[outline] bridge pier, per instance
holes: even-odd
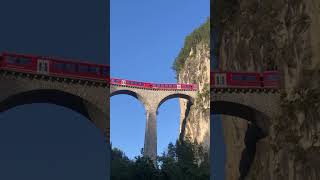
[[[157,154],[157,120],[156,122],[157,110],[154,108],[146,108],[146,127],[145,132],[144,151],[144,156],[150,157],[152,160],[156,160]]]

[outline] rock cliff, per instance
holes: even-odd
[[[212,23],[218,30],[218,45],[215,51],[218,57],[220,69],[231,71],[253,71],[278,70],[281,74],[281,113],[276,117],[272,117],[271,126],[267,137],[257,142],[255,158],[252,164],[246,179],[273,180],[313,180],[320,179],[320,35],[320,1],[314,0],[248,0],[244,1],[238,0],[217,0],[218,12]],[[239,179],[238,164],[239,158],[238,154],[243,150],[243,144],[233,144],[239,141],[245,133],[247,128],[244,120],[224,116],[224,125],[227,153],[226,175],[228,180]]]
[[[180,99],[181,118],[180,121],[180,135],[184,137],[188,137],[192,140],[197,142],[208,148],[209,148],[210,136],[210,89],[209,85],[210,79],[210,59],[209,36],[210,32],[209,25],[209,19],[207,22],[197,29],[191,34],[187,37],[185,41],[185,45],[181,51],[175,62],[175,69],[177,73],[177,81],[180,83],[194,83],[198,85],[198,93],[193,105],[188,104],[186,100]]]

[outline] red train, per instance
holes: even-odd
[[[41,74],[57,76],[77,78],[98,80],[109,81],[109,74],[110,70],[109,65],[101,65],[89,63],[64,60],[58,59],[39,56],[25,55],[10,53],[2,53],[0,57],[0,69],[37,74]]]
[[[197,86],[194,84],[161,84],[157,83],[143,82],[128,80],[115,78],[111,78],[110,83],[110,84],[117,85],[126,86],[144,88],[149,89],[153,89],[172,90],[188,90],[195,91],[197,90]]]
[[[276,71],[266,71],[262,73],[250,72],[211,72],[210,82],[211,86],[211,87],[222,88],[263,88],[278,89],[279,87],[280,77],[278,72]]]

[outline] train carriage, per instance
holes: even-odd
[[[273,89],[279,88],[279,81],[280,83],[279,75],[277,71],[266,71],[262,73],[250,72],[228,72],[216,71],[210,73],[210,85],[213,89],[213,87],[218,88],[275,88]]]
[[[114,85],[126,86],[133,87],[150,89],[159,90],[197,90],[197,86],[193,84],[161,84],[157,83],[143,82],[128,80],[116,78],[111,78],[110,83]]]
[[[280,76],[278,72],[276,71],[267,71],[262,74],[264,86],[266,88],[279,88],[280,84],[279,85],[280,80]]]
[[[39,56],[25,55],[10,53],[2,53],[0,65],[2,69],[12,70],[15,71],[31,73],[36,74],[43,74],[48,75],[68,77],[77,78],[82,78],[98,80],[109,81],[110,79],[109,75],[110,69],[109,65],[101,65],[90,63],[70,61],[53,58]]]

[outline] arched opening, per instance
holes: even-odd
[[[180,135],[180,128],[184,130],[186,123],[186,119],[189,113],[191,105],[192,105],[194,100],[191,96],[184,94],[176,93],[178,94],[173,94],[168,96],[161,100],[157,108],[157,136],[162,138],[158,138],[157,147],[157,154],[160,156],[163,152],[167,150],[169,142],[175,144],[177,139],[182,135],[183,137],[183,130]],[[181,100],[186,100],[186,112],[183,114],[181,114],[180,107],[180,102],[183,103]],[[181,121],[181,116],[184,118]]]
[[[141,150],[144,146],[144,142],[146,123],[146,115],[145,108],[142,101],[142,97],[138,94],[132,91],[128,90],[117,90],[111,93],[110,104],[110,108],[111,142],[113,148],[117,148],[124,152],[127,157],[131,159],[141,154]],[[133,119],[139,119],[139,121],[133,121]]]
[[[213,119],[214,121],[222,117],[217,115],[222,115],[224,119],[231,119],[244,120],[241,124],[239,129],[246,129],[246,131],[242,133],[242,138],[244,147],[239,159],[239,164],[238,168],[239,174],[239,179],[244,179],[248,173],[250,169],[252,163],[254,159],[256,148],[256,143],[261,139],[267,135],[268,133],[269,118],[263,113],[255,109],[245,105],[237,103],[232,102],[220,101],[211,102],[211,114],[217,119]],[[230,150],[230,145],[234,144],[225,139],[228,143],[225,143],[226,147]],[[236,132],[235,136],[241,139],[241,132]],[[233,154],[227,151],[226,154],[227,158]],[[226,134],[229,132],[224,132],[222,133]],[[222,122],[225,123],[232,123],[230,122]],[[238,125],[234,125],[235,129],[235,126],[240,126]],[[223,131],[229,131],[224,129]],[[210,141],[213,142],[213,139]],[[212,150],[213,155],[214,151]]]
[[[102,121],[106,116],[104,112],[100,109],[91,103],[78,96],[65,92],[57,90],[45,89],[35,90],[23,92],[16,94],[12,95],[0,102],[0,113],[8,110],[11,108],[22,105],[38,103],[43,103],[54,104],[60,106],[65,107],[71,110],[79,113],[85,117],[93,123],[99,128],[100,128],[102,133],[104,133],[106,125],[106,121]]]
[[[46,103],[27,103],[29,104],[15,106],[0,113],[0,142],[1,146],[0,153],[0,166],[1,170],[0,179],[33,179],[37,180],[44,179],[77,179],[81,180],[90,179],[105,179],[106,175],[106,157],[107,153],[105,136],[101,136],[101,131],[84,116],[69,109],[68,108]]]

